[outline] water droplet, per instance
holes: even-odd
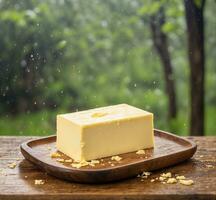
[[[107,27],[108,26],[108,22],[106,20],[102,20],[101,23],[102,28],[103,27]]]
[[[21,64],[22,67],[25,67],[27,64],[28,63],[24,60],[22,60],[20,64]]]
[[[136,82],[134,85],[135,89],[137,86]]]

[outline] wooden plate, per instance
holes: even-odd
[[[21,144],[21,151],[25,158],[35,164],[43,170],[50,174],[58,178],[76,182],[85,183],[102,183],[114,181],[136,176],[138,174],[144,171],[150,171],[170,166],[179,163],[192,157],[196,150],[196,144],[193,142],[188,140],[166,132],[158,130],[154,130],[155,140],[155,148],[145,150],[145,154],[138,155],[134,152],[131,153],[121,154],[122,160],[118,162],[117,161],[113,161],[108,157],[103,159],[100,163],[95,165],[95,167],[87,166],[80,168],[76,168],[72,167],[70,163],[62,163],[58,162],[55,158],[51,158],[50,154],[56,151],[55,142],[56,144],[56,136],[51,136],[33,140]],[[61,154],[64,159],[70,159],[65,154]]]

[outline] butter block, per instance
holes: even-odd
[[[98,108],[72,113],[57,115],[57,149],[77,161],[97,159],[120,154],[154,147],[153,124],[153,114],[135,107],[125,104],[121,104],[117,105]]]

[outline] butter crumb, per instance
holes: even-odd
[[[51,154],[51,158],[58,158],[62,156],[59,154],[59,153],[55,152]]]
[[[165,173],[161,174],[161,176],[167,178],[171,178],[172,175],[171,172],[167,172],[169,173]]]
[[[94,164],[99,164],[101,162],[98,160],[91,160],[91,163]]]
[[[65,162],[65,160],[61,158],[57,158],[56,161],[61,162]]]
[[[34,184],[37,185],[42,185],[46,182],[45,181],[40,179],[41,180],[36,180],[38,179],[34,180]]]
[[[17,165],[16,162],[12,162],[14,163],[9,163],[8,166],[9,168],[14,169],[16,166]]]
[[[136,153],[136,154],[141,155],[141,154],[145,154],[145,151],[143,150],[138,150]]]
[[[213,168],[214,166],[209,164],[205,166],[208,168]]]
[[[67,159],[63,161],[66,163],[71,163],[72,161],[72,159]]]
[[[0,175],[7,176],[7,174],[2,170],[4,169],[0,169]]]
[[[137,176],[137,177],[141,177],[142,179],[146,178],[144,179],[149,178],[147,177],[151,175],[151,172],[143,172],[143,173]]]
[[[89,165],[93,167],[95,166],[95,164],[90,162]]]
[[[92,161],[88,162],[90,166],[95,166],[95,164],[99,164],[101,162],[98,160],[90,160]]]
[[[161,177],[163,176],[159,177],[160,182],[161,181],[163,181],[167,178],[165,177]]]
[[[186,179],[185,176],[176,176],[176,179],[179,180],[185,180]]]
[[[174,178],[168,178],[167,182],[168,184],[172,184],[177,183],[177,180]]]
[[[72,163],[71,166],[76,168],[80,168],[86,166],[90,164],[91,163],[86,161],[82,161],[78,163]]]
[[[143,174],[141,175],[150,176],[151,174],[151,172],[143,172]]]
[[[189,186],[195,183],[194,182],[193,180],[179,180],[179,183],[185,185]]]
[[[119,161],[123,159],[119,156],[113,156],[112,155],[111,160]]]

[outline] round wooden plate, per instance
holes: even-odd
[[[145,150],[145,154],[139,155],[134,152],[118,155],[122,157],[122,160],[118,161],[112,161],[110,157],[104,158],[102,161],[100,158],[100,163],[95,165],[94,167],[88,166],[77,168],[72,167],[70,163],[62,163],[58,162],[55,158],[51,158],[51,153],[56,151],[55,142],[56,144],[56,136],[50,136],[32,140],[21,144],[21,151],[24,157],[28,160],[32,162],[40,168],[45,171],[49,174],[59,178],[71,181],[83,183],[104,183],[108,182],[115,181],[135,176],[144,171],[150,171],[159,169],[167,167],[184,161],[192,157],[195,152],[197,147],[195,143],[184,138],[159,130],[154,129],[155,141],[155,148]],[[62,157],[65,159],[71,159],[65,155],[61,153]]]

